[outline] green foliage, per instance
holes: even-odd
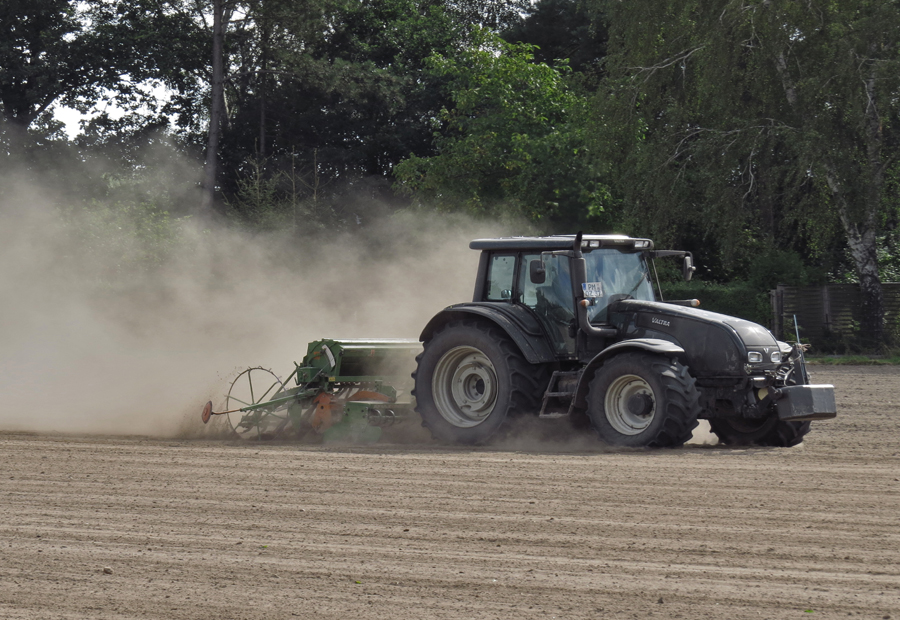
[[[187,218],[174,218],[151,203],[93,201],[81,207],[68,206],[61,211],[61,220],[73,244],[72,252],[77,253],[77,263],[90,266],[91,276],[97,286],[104,288],[133,287],[140,284],[132,279],[137,275],[154,273],[167,264],[173,252],[182,242],[182,228]]]
[[[733,270],[759,241],[773,248],[791,249],[815,260],[842,243],[852,250],[852,266],[861,279],[867,304],[863,330],[877,338],[884,309],[877,307],[876,238],[900,211],[900,201],[890,189],[900,148],[900,8],[894,3],[874,2],[810,4],[781,0],[760,3],[680,1],[664,5],[641,0],[627,3],[598,1],[593,5],[610,16],[610,80],[596,100],[596,116],[610,119],[611,129],[595,134],[612,158],[617,149],[624,152],[615,189],[626,198],[628,221],[645,225],[654,236],[694,250],[713,243],[723,271]]]
[[[608,84],[612,98],[605,93],[596,101],[600,112],[612,114],[631,134],[618,134],[627,150],[625,191],[630,187],[637,215],[661,216],[660,228],[680,232],[676,220],[686,219],[715,237],[725,253],[749,229],[764,239],[792,241],[800,231],[815,236],[832,234],[837,228],[820,156],[834,152],[847,129],[836,126],[861,119],[857,68],[848,66],[841,54],[852,54],[863,35],[859,33],[847,40],[848,29],[837,25],[854,21],[851,7],[844,14],[833,4],[819,13],[799,3],[780,2],[743,6],[724,0],[712,7],[689,1],[668,4],[664,11],[649,11],[645,2],[603,4],[611,13],[614,79]],[[803,71],[802,79],[779,73],[777,61],[783,56]],[[808,109],[792,109],[785,91],[787,84]],[[864,164],[860,157],[848,154],[847,161]],[[636,15],[654,16],[649,19],[637,19]]]
[[[10,0],[0,5],[0,31],[4,32],[0,45],[0,132],[8,143],[18,147],[34,124],[53,104],[62,103],[80,110],[89,110],[101,99],[112,99],[119,107],[135,109],[152,104],[154,99],[143,86],[146,81],[155,80],[177,90],[196,86],[196,70],[203,65],[201,39],[195,22],[184,18],[182,1],[162,2],[155,0],[110,1],[104,0]]]
[[[888,234],[878,236],[876,240],[876,255],[879,277],[882,282],[900,282],[900,246],[896,230]],[[853,284],[859,284],[858,274],[852,268],[852,258],[849,250],[845,248],[842,252],[844,260],[829,275],[829,280],[836,283]]]
[[[847,330],[837,331],[833,331],[825,329],[820,337],[810,337],[811,350],[818,353],[838,355],[858,355],[867,352],[865,348],[860,345],[860,334],[859,323],[854,321]],[[871,352],[871,347],[868,352]]]
[[[770,290],[781,284],[792,286],[805,286],[823,280],[825,275],[804,263],[803,257],[797,251],[763,247],[758,254],[751,257],[747,269],[747,283],[759,290]]]
[[[768,291],[748,282],[737,281],[727,284],[720,284],[695,280],[689,282],[661,282],[664,299],[669,300],[700,299],[701,309],[741,318],[767,326],[771,325],[771,308],[769,300]]]
[[[496,31],[506,29],[517,22],[521,14],[530,7],[530,0],[454,0],[446,3],[448,10],[455,18],[460,23],[472,26],[476,26]]]
[[[38,214],[51,207],[54,217],[49,219],[48,238],[58,240],[59,253],[72,260],[63,260],[60,269],[64,274],[68,269],[81,270],[72,281],[84,281],[103,289],[137,289],[142,283],[134,278],[160,275],[187,241],[185,230],[189,218],[183,215],[185,202],[196,193],[191,183],[196,177],[196,171],[173,144],[158,138],[132,150],[128,159],[121,161],[117,153],[107,154],[95,150],[79,151],[53,160],[55,176],[43,175],[40,179],[44,198],[36,199],[34,209]],[[0,184],[0,199],[15,205],[17,183],[35,188],[35,179],[19,173],[14,175],[16,182]],[[9,184],[13,190],[7,195],[3,190]]]
[[[880,241],[878,248],[878,259],[880,279],[884,282],[900,282],[900,241],[895,230],[893,234],[884,236]]]
[[[817,365],[900,365],[900,355],[894,353],[882,356],[846,355],[837,357],[812,355],[807,357],[807,363]]]
[[[552,65],[564,60],[574,72],[592,75],[599,72],[602,60],[606,53],[607,32],[605,23],[601,20],[591,20],[585,3],[578,0],[540,0],[527,7],[525,13],[515,25],[501,33],[503,39],[511,43],[526,43],[534,46],[535,61]]]
[[[891,3],[865,2],[816,6],[784,0],[762,3],[678,1],[672,3],[547,0],[528,5],[518,1],[352,0],[250,0],[226,3],[232,17],[226,36],[228,119],[221,144],[219,188],[232,221],[255,230],[345,228],[391,212],[410,197],[416,206],[490,216],[523,216],[539,230],[621,232],[653,238],[658,245],[694,251],[703,281],[742,281],[762,292],[775,285],[860,280],[847,239],[873,229],[881,279],[900,279],[896,228],[900,218],[900,134],[896,133],[900,109],[900,9]],[[210,44],[204,4],[185,0],[15,1],[0,6],[0,107],[4,163],[24,165],[9,146],[25,124],[30,142],[29,174],[83,199],[177,214],[190,210],[195,171],[172,155],[164,133],[177,134],[182,154],[204,141]],[[122,119],[100,113],[71,144],[49,112],[55,101],[87,109],[102,99],[127,112]],[[174,94],[165,106],[147,89],[158,83]],[[150,144],[166,152],[151,161],[144,154]],[[151,167],[166,170],[162,178],[142,173]]]
[[[367,193],[371,202],[381,204],[392,200],[388,178],[394,164],[411,153],[422,155],[431,153],[431,120],[445,100],[435,79],[423,74],[424,60],[432,54],[457,48],[467,34],[446,3],[425,0],[375,0],[371,2],[320,0],[304,4],[301,10],[290,0],[261,0],[248,5],[245,19],[234,23],[226,36],[230,73],[227,89],[230,118],[221,143],[220,187],[234,213],[243,208],[240,183],[248,176],[251,159],[266,160],[265,173],[280,190],[278,201],[289,200],[282,178],[298,169],[315,171],[325,192],[321,198],[332,203],[335,210],[349,209],[366,220],[377,209],[346,197]]]
[[[590,210],[600,214],[610,198],[606,186],[600,182],[599,167],[586,146],[581,121],[585,112],[583,99],[567,86],[565,65],[554,67],[534,61],[533,47],[526,44],[510,44],[483,29],[476,31],[473,44],[452,57],[434,55],[428,63],[432,75],[445,79],[452,105],[440,111],[440,130],[435,136],[436,155],[429,157],[412,156],[394,168],[399,187],[421,202],[446,211],[461,207],[474,214],[492,214],[497,208],[549,223],[584,221]]]
[[[334,231],[345,227],[346,221],[322,196],[321,180],[314,169],[307,174],[294,168],[272,174],[266,169],[269,164],[266,160],[252,159],[246,162],[246,172],[237,180],[237,191],[227,206],[226,214],[245,228],[256,231],[285,231],[306,234],[322,231],[327,228]]]

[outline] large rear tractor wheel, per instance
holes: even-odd
[[[512,415],[539,410],[542,391],[545,386],[540,383],[541,369],[528,363],[516,346],[500,328],[472,322],[451,322],[424,344],[423,353],[417,358],[418,366],[413,376],[415,380],[416,411],[420,414],[424,425],[437,440],[465,444],[482,444],[494,437]]]
[[[646,353],[624,353],[607,360],[599,369],[590,383],[587,398],[590,419],[601,440],[612,445],[628,447],[679,447],[690,439],[700,411],[699,394],[694,379],[680,362],[662,356]]]
[[[719,438],[721,443],[728,445],[753,445],[777,447],[792,447],[802,442],[804,437],[810,431],[810,421],[781,421],[776,417],[770,417],[760,420],[751,420],[728,418],[709,419],[711,429]]]

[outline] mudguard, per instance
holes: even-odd
[[[435,332],[451,321],[474,317],[488,320],[504,330],[518,347],[528,362],[533,364],[555,362],[558,358],[549,345],[545,334],[537,319],[527,308],[508,303],[469,302],[447,307],[432,318],[422,331],[420,341],[424,342],[430,339]]]
[[[685,354],[685,350],[678,345],[666,340],[649,338],[641,338],[622,341],[607,347],[588,362],[580,376],[573,401],[573,405],[577,410],[586,408],[586,398],[589,382],[593,378],[594,372],[605,360],[617,354],[630,350],[637,350],[680,358]]]

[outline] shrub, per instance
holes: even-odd
[[[663,295],[666,300],[699,299],[701,309],[738,317],[767,326],[771,324],[771,309],[768,292],[749,283],[739,281],[726,284],[718,284],[695,280],[690,282],[661,282]]]

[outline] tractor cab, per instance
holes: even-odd
[[[611,302],[618,299],[657,300],[652,286],[648,254],[653,245],[649,240],[607,235],[584,236],[581,245],[585,268],[584,281],[573,280],[573,236],[530,238],[485,239],[473,241],[469,247],[482,250],[481,279],[475,291],[473,302],[505,302],[528,308],[539,322],[557,356],[562,357],[577,357],[578,298],[587,299],[586,310],[589,323],[600,327],[608,324],[608,309]]]

